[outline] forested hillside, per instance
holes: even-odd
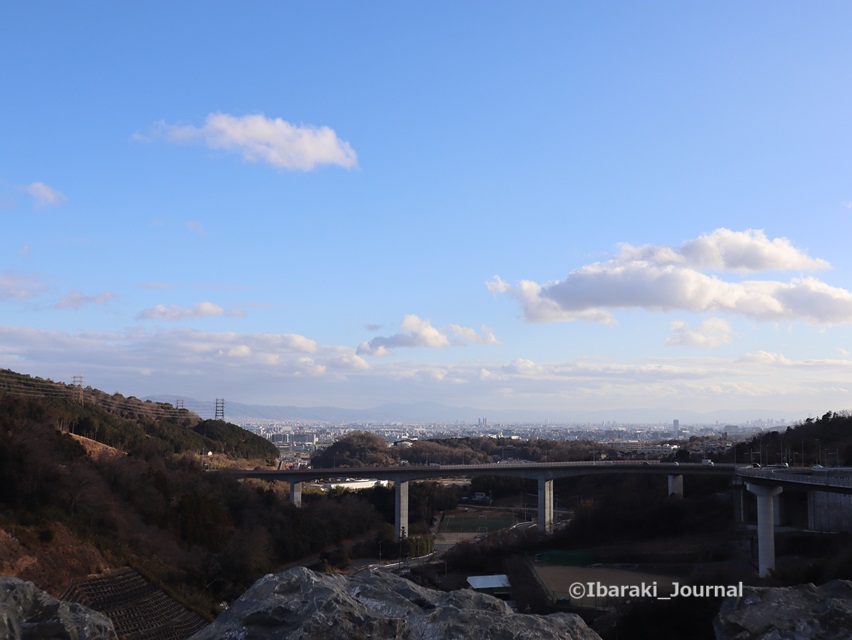
[[[379,435],[362,431],[356,431],[345,435],[313,457],[312,464],[315,468],[381,466],[398,464],[402,461],[415,465],[442,464],[482,464],[504,459],[546,462],[589,460],[596,453],[600,453],[601,446],[591,441],[560,441],[543,439],[515,440],[508,438],[474,437],[413,440],[404,446],[391,446]]]
[[[302,510],[289,505],[286,488],[253,480],[241,482],[220,473],[204,471],[209,450],[231,458],[233,465],[251,466],[272,462],[278,451],[265,440],[227,422],[203,421],[195,415],[169,406],[85,389],[80,403],[80,389],[3,371],[0,375],[0,529],[22,549],[16,557],[0,558],[3,572],[18,575],[57,595],[68,582],[93,570],[79,562],[75,547],[98,550],[110,567],[130,565],[209,618],[219,603],[236,597],[259,576],[283,564],[379,526],[383,521],[374,506],[353,495],[339,495],[317,500],[307,494]]]
[[[824,466],[849,466],[852,462],[852,414],[846,411],[835,412],[830,411],[818,418],[809,418],[781,431],[769,431],[754,437],[750,441],[738,444],[736,448],[735,460],[739,462],[754,462],[770,465],[784,463],[794,466],[810,466],[816,464]]]

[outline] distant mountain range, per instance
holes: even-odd
[[[456,423],[475,424],[479,418],[486,418],[490,424],[555,424],[598,425],[610,423],[671,425],[675,418],[683,425],[740,424],[756,420],[783,420],[787,425],[803,420],[809,415],[800,415],[769,409],[737,410],[720,410],[706,413],[661,409],[613,409],[607,410],[550,412],[531,410],[494,410],[466,407],[454,407],[438,403],[426,402],[405,404],[393,403],[366,409],[349,409],[329,406],[307,407],[246,404],[227,400],[225,407],[225,419],[237,423],[254,420],[322,422],[338,424],[353,423],[394,423],[427,424],[434,423],[451,424]],[[181,400],[185,408],[205,418],[215,417],[215,402],[164,394],[145,397],[146,400],[175,404]]]

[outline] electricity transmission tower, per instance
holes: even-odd
[[[225,417],[225,400],[216,398],[215,403],[215,420],[220,420],[224,421]]]
[[[72,386],[76,387],[74,395],[75,398],[79,404],[83,404],[83,386],[84,376],[80,375],[73,375],[72,378]]]

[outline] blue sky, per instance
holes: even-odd
[[[65,381],[83,374],[87,385],[137,396],[161,393],[259,403],[363,408],[390,402],[432,401],[488,409],[546,410],[554,421],[591,409],[658,409],[661,421],[686,410],[757,410],[802,418],[852,406],[852,266],[849,248],[852,212],[852,48],[848,36],[852,7],[847,3],[542,2],[432,3],[17,2],[0,5],[2,80],[0,127],[0,367]]]

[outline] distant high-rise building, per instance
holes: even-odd
[[[679,429],[679,419],[674,419],[673,422],[673,427],[675,430]]]

